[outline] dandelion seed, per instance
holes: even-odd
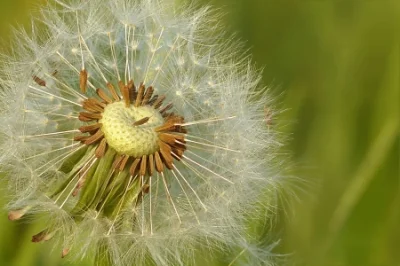
[[[265,189],[273,192],[277,181],[270,158],[274,155],[276,142],[269,129],[271,111],[266,112],[263,105],[271,99],[259,92],[260,74],[251,67],[251,63],[240,59],[241,47],[224,36],[218,25],[219,16],[208,8],[181,7],[177,10],[162,0],[109,0],[73,1],[53,0],[42,11],[42,17],[36,20],[47,27],[47,35],[41,35],[34,24],[32,33],[21,32],[10,56],[4,55],[1,68],[0,115],[1,156],[0,165],[8,178],[13,199],[9,204],[9,219],[13,221],[30,217],[48,218],[47,227],[31,238],[33,242],[61,240],[61,256],[85,256],[94,250],[94,259],[107,265],[143,265],[147,261],[157,265],[191,265],[196,248],[206,247],[210,250],[242,250],[247,238],[246,218]],[[265,113],[268,127],[258,118]]]

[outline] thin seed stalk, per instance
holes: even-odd
[[[105,242],[105,240],[99,241],[95,256],[94,265],[97,266],[112,266],[113,264],[112,262],[113,260],[107,245]]]

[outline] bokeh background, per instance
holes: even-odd
[[[275,251],[282,254],[289,254],[295,265],[314,266],[400,266],[400,234],[399,117],[400,49],[399,45],[400,27],[400,0],[370,0],[204,0],[226,13],[225,24],[230,32],[237,32],[238,37],[244,40],[258,66],[264,68],[264,84],[272,86],[278,105],[284,112],[274,117],[282,126],[278,129],[289,136],[289,142],[283,152],[291,154],[292,167],[286,174],[304,180],[296,183],[297,198],[292,198],[289,205],[281,209],[281,214],[272,233],[281,235],[281,242]],[[59,251],[51,253],[52,243],[34,244],[30,242],[31,236],[41,230],[42,226],[8,222],[6,210],[0,210],[0,265],[15,266],[44,265],[89,265],[85,262],[73,264],[59,258]],[[29,25],[29,16],[43,0],[0,0],[0,34],[3,48],[8,45],[12,26]],[[0,205],[4,207],[5,197],[0,195]]]

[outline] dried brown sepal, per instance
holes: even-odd
[[[47,241],[51,239],[54,235],[54,233],[52,233],[47,229],[45,229],[37,234],[32,236],[32,242],[37,243],[44,241]]]
[[[81,115],[80,116],[79,114],[78,119],[83,122],[89,122],[94,120]]]
[[[147,156],[148,155],[143,155],[141,161],[139,172],[139,174],[140,176],[144,176],[146,173]]]
[[[103,109],[108,105],[106,104],[102,102],[101,102],[95,98],[88,98],[90,99],[86,99],[93,104],[98,106],[102,108]]]
[[[184,120],[184,118],[180,116],[169,116],[169,117],[164,124],[156,128],[155,129],[156,132],[169,131],[173,132],[186,133],[186,130],[179,124],[183,124]]]
[[[172,149],[172,154],[179,162],[183,156],[183,155],[185,148],[182,149],[174,147]]]
[[[107,145],[107,140],[104,138],[103,138],[98,146],[95,151],[95,155],[98,159],[99,158],[103,157],[106,151]]]
[[[154,156],[155,155],[151,154],[147,157],[149,158],[148,165],[148,170],[149,176],[152,176],[154,172]]]
[[[127,163],[130,157],[128,155],[124,155],[122,159],[118,169],[119,171],[123,171],[124,170]]]
[[[102,106],[98,105],[91,99],[88,99],[83,102],[82,107],[86,110],[92,112],[103,112],[104,110],[104,108]]]
[[[186,128],[182,127],[184,126],[176,125],[175,130],[175,132],[186,134],[187,132]]]
[[[127,85],[126,85],[121,88],[121,92],[125,103],[125,105],[128,109],[130,106],[131,100],[130,102],[129,90]]]
[[[123,155],[117,155],[114,160],[112,167],[114,169],[118,169],[121,162],[123,158]]]
[[[9,211],[8,215],[8,219],[11,221],[15,221],[20,219],[25,215],[26,211],[26,209],[19,209],[21,210],[17,210]]]
[[[40,86],[44,87],[46,86],[46,82],[42,79],[35,75],[31,78],[33,78],[34,82]]]
[[[184,141],[176,140],[175,144],[171,147],[175,148],[180,149],[184,151],[185,149],[186,151],[186,141]]]
[[[84,69],[80,71],[80,81],[79,83],[80,89],[82,93],[86,93],[87,87],[88,74],[86,70],[87,69]]]
[[[173,122],[176,124],[183,124],[184,122],[184,118],[181,116],[177,115],[173,115],[172,117],[168,119],[168,121]]]
[[[142,102],[142,106],[146,105],[149,101],[152,95],[153,95],[154,90],[155,89],[151,86],[147,88],[144,96]]]
[[[100,140],[104,137],[104,133],[99,129],[96,133],[88,138],[84,143],[87,145],[93,144],[94,143]]]
[[[90,112],[97,113],[99,113],[103,111],[98,109],[97,110],[96,106],[92,105],[91,104],[86,102],[87,103],[83,103],[82,107],[84,107],[82,108]]]
[[[83,143],[89,138],[89,136],[83,135],[79,135],[74,137],[74,141],[79,141]]]
[[[141,105],[142,101],[142,100],[144,96],[145,87],[143,83],[141,83],[138,90],[135,103],[135,107],[139,107]]]
[[[129,79],[128,85],[128,89],[131,90],[135,89],[134,81],[131,79],[130,81]]]
[[[173,158],[171,154],[171,147],[167,144],[161,141],[159,141],[160,150],[161,156],[165,164],[168,169],[172,169],[173,167]]]
[[[102,124],[100,123],[94,123],[96,124],[86,125],[88,126],[83,126],[79,127],[79,129],[82,133],[91,132],[96,130],[100,128],[101,128]]]
[[[165,95],[162,95],[158,97],[156,101],[154,101],[154,103],[152,105],[154,109],[158,109],[162,104],[166,97]]]
[[[167,122],[160,126],[156,128],[155,129],[156,132],[171,131],[175,131],[176,127],[177,128],[174,122],[172,121],[167,121]]]
[[[159,95],[155,95],[149,100],[148,105],[152,106],[159,97]]]
[[[119,101],[120,99],[113,85],[112,85],[109,81],[106,85],[110,92],[112,96],[115,101]]]
[[[165,121],[166,120],[167,120],[171,117],[175,115],[172,111],[172,113],[165,112],[161,114]]]
[[[144,124],[148,122],[150,118],[151,117],[145,117],[141,119],[135,122],[134,122],[133,126],[139,126]]]
[[[184,136],[180,135],[164,133],[160,133],[162,134],[159,134],[159,139],[168,144],[171,146],[176,145],[178,141],[182,143],[185,143]]]
[[[130,80],[128,83],[129,98],[130,98],[131,103],[133,103],[135,101],[137,94],[135,85],[133,80]]]
[[[99,113],[80,112],[79,115],[79,120],[86,122],[94,120],[98,120],[102,118],[102,115]]]
[[[150,189],[149,183],[148,185],[147,183],[143,185],[142,191],[144,194],[148,194]]]
[[[170,103],[168,104],[159,110],[160,113],[163,114],[164,114],[168,111],[174,106],[172,105],[174,104]]]
[[[159,173],[163,172],[164,169],[162,161],[160,157],[160,156],[159,152],[155,152],[154,156],[155,160],[155,167],[158,173],[159,171]]]
[[[140,158],[136,158],[133,163],[132,163],[130,168],[129,171],[129,172],[131,176],[135,176],[135,174],[137,170],[138,166],[140,162]]]
[[[64,258],[69,254],[70,250],[69,248],[65,248],[62,250],[61,257],[62,258]]]
[[[113,101],[105,92],[105,91],[100,88],[99,87],[96,91],[97,95],[108,104],[112,103]]]

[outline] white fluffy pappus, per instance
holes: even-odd
[[[63,256],[75,257],[92,256],[99,263],[118,265],[195,265],[199,250],[217,254],[226,253],[227,261],[241,262],[236,256],[247,251],[259,260],[252,265],[271,265],[270,249],[251,248],[250,221],[271,215],[267,210],[275,208],[280,178],[274,161],[280,144],[270,124],[272,100],[260,84],[260,74],[243,54],[240,44],[227,37],[220,27],[220,16],[208,8],[176,7],[161,0],[112,0],[70,1],[54,0],[42,9],[42,14],[32,26],[32,32],[17,31],[10,55],[2,55],[0,83],[0,164],[8,179],[11,197],[9,219],[48,219],[47,227],[32,238],[33,243],[58,238],[63,249]]]

